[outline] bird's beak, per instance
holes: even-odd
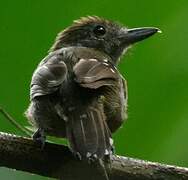
[[[126,29],[122,30],[124,31],[123,35],[124,34],[121,38],[122,38],[123,44],[130,45],[137,42],[145,39],[153,35],[158,32],[161,32],[161,30],[157,28],[153,27],[144,27],[140,28]]]

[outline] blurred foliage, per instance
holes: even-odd
[[[168,0],[164,1],[160,0],[156,1],[146,0],[118,0],[114,1],[102,0],[95,0],[91,1],[85,0],[75,1],[71,0],[67,1],[58,0],[52,1],[44,1],[18,0],[16,1],[1,1],[0,12],[0,78],[1,85],[0,92],[0,104],[9,112],[23,125],[28,125],[23,114],[29,103],[29,85],[32,73],[38,63],[47,53],[57,33],[70,24],[73,20],[85,15],[97,15],[121,22],[129,27],[150,26],[155,26],[160,28],[164,32],[155,36],[134,46],[122,60],[120,64],[119,68],[123,75],[128,79],[129,97],[129,119],[119,131],[114,135],[117,154],[182,166],[188,166],[188,130],[187,132],[188,122],[188,56],[187,46],[188,40],[188,1],[184,0],[174,1]],[[0,168],[0,179],[18,180],[42,180],[46,178],[21,172],[17,172],[4,168]],[[0,131],[11,132],[19,134],[19,131],[12,127],[0,114]]]

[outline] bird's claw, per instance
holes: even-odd
[[[40,128],[33,134],[33,138],[34,142],[39,143],[41,145],[41,149],[43,149],[45,145],[46,137],[44,133],[44,130]]]

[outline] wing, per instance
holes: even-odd
[[[62,84],[66,77],[67,73],[67,69],[66,65],[63,61],[63,58],[61,54],[52,54],[54,55],[50,55],[41,62],[33,74],[31,84],[30,95],[31,99],[32,99],[38,96],[42,96],[44,95],[51,94],[58,90],[61,84]]]
[[[80,61],[74,66],[73,71],[75,75],[75,81],[80,84],[80,86],[93,89],[96,89],[102,86],[110,86],[114,85],[114,81],[118,79],[119,78],[119,74],[116,69],[111,63],[106,60],[104,61],[100,61],[96,59],[80,59]]]

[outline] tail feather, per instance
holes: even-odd
[[[93,155],[98,156],[96,157],[101,158],[110,151],[111,147],[110,141],[111,135],[111,134],[107,125],[106,122],[104,113],[97,107],[89,107],[86,111],[86,112],[81,114],[79,111],[80,116],[76,115],[69,119],[69,122],[67,122],[67,137],[70,143],[71,149],[72,149],[74,153],[78,153],[84,158],[86,158]]]
[[[106,120],[104,123],[105,129],[104,127],[105,133],[105,139],[109,140],[107,141],[106,142],[106,149],[105,154],[110,154],[113,148],[113,144],[112,135],[110,130],[108,126]]]
[[[104,155],[106,147],[105,137],[104,130],[103,122],[101,121],[104,121],[100,114],[97,109],[92,108],[90,111],[95,122],[97,127],[98,141],[97,151],[96,151],[97,156],[102,157],[100,156]]]
[[[87,111],[87,115],[83,121],[84,122],[83,125],[86,139],[86,143],[84,148],[85,148],[86,151],[92,154],[96,152],[97,150],[98,145],[99,141],[98,143],[98,138],[97,125],[94,118],[92,116],[90,111]]]
[[[94,116],[95,121],[97,125],[98,141],[97,153],[99,157],[103,156],[103,155],[108,153],[110,148],[110,139],[111,135],[108,130],[107,125],[106,123],[104,114],[102,112],[95,108],[92,108],[91,112]]]

